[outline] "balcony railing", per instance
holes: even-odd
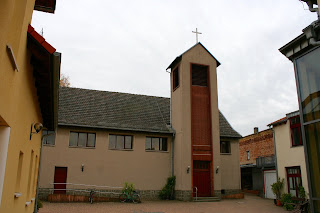
[[[276,166],[275,161],[275,157],[274,155],[272,156],[262,157],[258,157],[256,160],[257,169],[258,168],[273,167],[275,167]]]

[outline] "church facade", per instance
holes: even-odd
[[[198,43],[176,58],[169,66],[171,78],[171,98],[167,98],[73,88],[60,88],[58,126],[55,137],[43,141],[43,153],[40,176],[40,198],[47,199],[48,194],[84,194],[94,187],[101,195],[114,196],[123,186],[124,182],[134,183],[136,188],[140,190],[143,199],[157,199],[159,192],[166,183],[166,179],[171,176],[176,176],[175,197],[179,200],[190,200],[195,197],[219,197],[240,192],[240,178],[239,148],[238,141],[241,136],[231,126],[218,108],[217,81],[216,68],[221,63],[200,43]]]

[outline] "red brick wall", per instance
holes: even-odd
[[[256,158],[264,156],[270,156],[275,154],[274,148],[273,137],[272,129],[268,129],[260,132],[257,134],[253,134],[245,137],[239,140],[240,160],[240,164],[255,164],[256,162]],[[247,160],[247,151],[250,151],[250,160]]]

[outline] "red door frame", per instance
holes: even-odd
[[[54,190],[54,194],[66,194],[66,184],[55,184],[58,183],[67,183],[67,167],[55,167],[54,178],[54,189],[60,189],[58,190]]]

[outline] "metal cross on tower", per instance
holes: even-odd
[[[198,43],[198,34],[202,34],[202,33],[197,31],[197,29],[196,27],[196,31],[193,31],[191,32],[196,34],[196,43]]]

